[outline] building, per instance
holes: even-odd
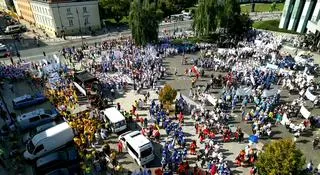
[[[279,26],[279,28],[281,28],[295,31],[299,33],[308,33],[310,32],[315,33],[320,32],[320,0],[286,0],[285,2],[283,11]]]
[[[12,1],[8,0],[0,0],[0,10],[9,10],[12,5]]]
[[[30,22],[28,23],[34,24],[35,22],[35,21],[32,9],[31,10],[30,0],[14,0],[13,2],[17,13],[19,17],[19,18],[24,19],[24,20]]]
[[[80,33],[84,34],[101,28],[99,12],[98,5],[98,0],[31,0],[31,7],[33,11],[35,20],[37,26],[45,30],[48,35],[52,36],[71,35]]]

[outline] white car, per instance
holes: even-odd
[[[59,114],[57,110],[56,109],[48,110],[41,109],[37,109],[37,110],[27,113],[21,115],[17,117],[17,122],[20,129],[23,130],[34,128],[40,125],[50,122],[54,121],[55,119],[58,115]]]

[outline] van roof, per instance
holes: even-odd
[[[125,135],[124,136],[125,140],[135,149],[137,150],[141,149],[141,147],[147,144],[151,143],[149,139],[148,139],[138,131],[133,131]]]
[[[71,129],[71,128],[67,122],[62,122],[64,123],[59,124],[48,129],[36,135],[32,138],[32,141],[34,144],[35,145],[44,138],[51,137],[57,134],[66,130]]]
[[[103,111],[104,115],[107,116],[111,123],[116,123],[120,121],[125,120],[125,117],[114,107],[110,107],[112,108],[108,108],[104,110]]]
[[[6,27],[9,28],[20,27],[24,25],[19,24],[17,25],[11,25]]]

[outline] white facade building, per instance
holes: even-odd
[[[279,28],[282,28],[295,31],[301,33],[310,32],[315,33],[320,32],[320,0],[286,0],[283,11],[279,26]]]
[[[68,35],[83,33],[82,34],[90,33],[90,32],[101,28],[100,18],[99,13],[98,4],[98,0],[88,0],[84,1],[78,0],[79,1],[71,0],[58,1],[50,0],[52,1],[38,0],[34,0],[31,2],[31,6],[37,26],[43,29],[50,35],[59,36],[63,34]]]
[[[1,10],[6,9],[8,9],[8,4],[7,0],[0,0],[0,8]]]

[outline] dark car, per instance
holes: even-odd
[[[67,168],[70,166],[74,166],[78,164],[79,163],[79,159],[78,152],[75,147],[71,147],[64,149],[64,150],[52,153],[40,158],[36,161],[36,170],[37,174],[44,174],[48,172],[52,171],[56,169],[63,168]]]
[[[12,100],[14,110],[15,109],[20,109],[31,106],[35,105],[40,104],[46,101],[47,99],[43,94],[39,93],[33,96],[31,95],[24,95],[16,98]]]
[[[69,166],[66,168],[59,168],[51,171],[45,174],[46,175],[73,175],[80,174],[80,168],[79,164],[74,164],[76,165]]]

